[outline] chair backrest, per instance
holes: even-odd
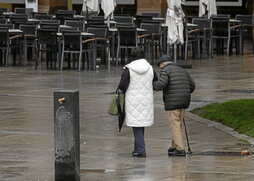
[[[114,20],[118,23],[133,23],[133,17],[131,16],[114,16]]]
[[[0,24],[0,28],[14,29],[14,25],[12,24]]]
[[[59,24],[47,23],[40,23],[40,28],[43,29],[55,29],[57,32],[59,28]]]
[[[117,27],[121,26],[122,27],[135,27],[137,26],[133,23],[117,23],[116,26]]]
[[[83,31],[85,30],[85,25],[84,21],[80,21],[70,20],[65,20],[65,25],[78,28],[78,30]]]
[[[15,8],[14,11],[15,14],[26,14],[26,8]]]
[[[184,18],[184,22],[188,23],[192,23],[192,20],[195,18],[201,18],[197,16],[185,16]]]
[[[37,33],[38,43],[41,44],[51,45],[56,46],[57,44],[57,31],[56,31],[53,29],[43,29],[39,28],[38,30],[37,28]]]
[[[108,28],[98,27],[88,27],[87,30],[88,33],[93,33],[95,36],[95,38],[107,38],[108,32]]]
[[[28,21],[28,19],[20,18],[10,18],[10,23],[13,24],[14,24],[15,28],[18,29],[21,23],[22,24],[26,24]]]
[[[149,12],[151,13],[142,13],[142,15],[146,16],[159,17],[160,15],[160,13],[153,13]]]
[[[120,46],[136,47],[137,45],[137,31],[136,27],[124,27],[120,26],[116,29],[118,29],[118,42]]]
[[[143,29],[147,30],[146,33],[151,34],[153,34],[153,39],[159,41],[162,39],[162,35],[161,24],[159,23],[141,23],[141,26],[139,26]]]
[[[74,17],[74,14],[70,13],[61,13],[57,12],[59,13],[55,13],[56,19],[59,20],[60,20],[60,24],[63,25],[65,20],[65,18],[72,17]]]
[[[103,20],[104,22],[104,19],[105,21],[104,16],[95,15],[91,15],[91,18],[89,19],[96,20]]]
[[[0,24],[6,24],[7,22],[7,20],[5,19],[0,19]]]
[[[230,18],[230,14],[218,14],[214,15],[211,15],[211,18],[217,18],[215,17],[221,18],[219,17],[224,18]]]
[[[227,36],[230,30],[230,25],[229,18],[219,17],[213,17],[212,19],[211,17],[211,22],[212,34],[218,36]]]
[[[236,15],[235,19],[243,21],[242,22],[242,24],[244,24],[253,25],[254,23],[254,16],[252,15]]]
[[[1,45],[3,43],[7,43],[9,39],[9,33],[8,28],[4,27],[0,27],[0,35],[1,33],[0,39]]]
[[[152,16],[138,15],[136,15],[136,19],[135,22],[137,27],[141,27],[140,26],[144,19],[145,20],[152,20]]]
[[[82,42],[82,40],[81,31],[77,30],[76,31],[70,30],[72,31],[68,30],[66,30],[62,32],[63,42],[65,46],[72,46],[78,48],[79,48]]]
[[[69,14],[76,15],[76,11],[74,10],[57,10],[57,13],[65,14]]]
[[[40,12],[33,12],[32,15],[33,18],[35,18],[35,15],[48,15],[48,13]]]
[[[21,24],[19,28],[19,29],[23,31],[23,34],[36,35],[36,31],[37,27],[36,25],[25,25]]]
[[[210,19],[198,18],[193,18],[192,21],[192,23],[198,25],[198,26],[201,31],[205,28],[210,28],[211,26],[211,20]]]
[[[44,14],[35,14],[34,17],[35,19],[44,20],[51,20],[52,19],[52,15]]]
[[[101,25],[105,24],[104,20],[92,19],[87,19],[87,26],[89,27],[91,25]]]
[[[59,27],[59,32],[68,31],[76,31],[79,29],[75,27]]]
[[[81,15],[86,17],[86,19],[89,19],[93,16],[97,16],[99,13],[96,11],[83,11],[82,10]]]
[[[40,24],[41,23],[45,23],[52,24],[56,24],[60,25],[60,21],[58,20],[41,20]]]
[[[10,16],[10,19],[15,18],[19,18],[28,19],[28,15],[26,14],[14,14]]]
[[[4,12],[8,12],[8,8],[0,8],[0,11]]]
[[[150,33],[148,34],[155,33],[160,34],[161,32],[161,24],[159,23],[141,23],[141,26],[139,26],[143,29],[145,29],[148,31],[145,33]]]

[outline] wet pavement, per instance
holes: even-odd
[[[107,108],[120,79],[122,68],[113,66],[109,69],[100,68],[95,71],[86,71],[66,70],[62,72],[51,70],[46,70],[43,66],[39,71],[28,65],[28,67],[0,67],[0,162],[0,181],[53,181],[54,177],[53,92],[59,90],[78,89],[80,93],[80,144],[81,180],[116,181],[219,181],[254,181],[254,155],[247,156],[235,155],[245,148],[246,140],[253,144],[253,140],[238,134],[224,126],[200,118],[188,112],[186,116],[186,120],[191,148],[194,154],[183,157],[168,157],[167,152],[171,138],[168,126],[167,117],[161,99],[161,92],[155,92],[155,124],[145,130],[145,135],[147,158],[132,158],[133,140],[132,130],[124,125],[121,133],[118,132],[117,118],[107,114]],[[189,60],[194,68],[188,69],[195,81],[197,86],[192,98],[190,109],[213,102],[219,102],[234,99],[254,98],[254,56],[247,51],[244,56],[215,56],[211,59]],[[254,151],[250,144],[249,151]],[[154,67],[158,73],[158,67]]]

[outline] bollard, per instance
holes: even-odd
[[[54,137],[55,159],[55,181],[80,181],[80,144],[79,121],[79,91],[75,90],[68,90],[66,91],[55,91],[54,94]]]

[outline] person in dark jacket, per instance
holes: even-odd
[[[163,55],[159,60],[158,65],[161,69],[160,75],[158,80],[153,82],[153,89],[156,91],[163,90],[163,100],[165,107],[165,109],[168,113],[169,125],[172,136],[172,144],[168,151],[168,156],[185,156],[186,154],[183,142],[182,128],[184,115],[185,114],[185,110],[189,107],[191,99],[191,94],[195,89],[195,83],[187,71],[173,62],[173,60],[168,55]]]

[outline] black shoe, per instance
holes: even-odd
[[[176,149],[172,152],[168,152],[168,155],[171,156],[185,156],[186,154],[185,150],[178,150]]]
[[[144,154],[138,153],[133,151],[132,154],[133,157],[141,157],[145,158],[146,156],[146,154]]]
[[[171,146],[168,150],[168,153],[174,152],[176,149],[177,148],[173,148]]]

